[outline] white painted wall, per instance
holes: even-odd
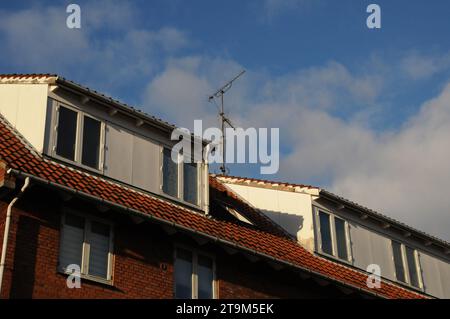
[[[0,112],[34,147],[38,152],[42,152],[44,147],[44,140],[46,116],[46,112],[48,88],[48,84],[0,84]]]
[[[447,263],[435,257],[423,252],[419,252],[419,257],[423,278],[424,284],[424,288],[426,292],[437,297],[442,298],[450,299],[450,265]]]
[[[291,234],[296,237],[303,246],[310,250],[314,250],[314,235],[312,205],[311,194],[298,193],[289,191],[279,190],[226,183],[228,187],[253,206],[261,210],[266,215],[282,227]]]

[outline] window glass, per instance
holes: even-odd
[[[176,249],[175,272],[175,297],[181,299],[188,299],[192,298],[192,273],[193,269],[192,264],[192,252],[182,249]]]
[[[348,260],[347,246],[347,242],[345,226],[345,221],[339,218],[335,217],[336,242],[337,250],[338,257],[345,260]]]
[[[395,267],[396,274],[397,280],[404,282],[406,282],[405,278],[405,274],[403,264],[403,259],[402,255],[401,244],[395,241],[392,241],[393,254]]]
[[[108,275],[109,243],[110,245],[110,228],[108,225],[94,221],[91,221],[91,231],[89,235],[89,242],[90,246],[89,257],[89,268],[88,273],[91,275],[101,277],[107,279]]]
[[[321,248],[323,252],[331,255],[333,254],[332,245],[331,235],[330,224],[330,215],[320,211],[319,214],[320,229],[321,241]]]
[[[405,247],[406,249],[406,254],[409,272],[411,285],[412,285],[419,288],[420,286],[419,277],[418,279],[417,265],[414,250],[409,247]]]
[[[83,132],[82,160],[82,164],[86,165],[93,168],[98,168],[99,164],[100,135],[101,129],[101,122],[86,116],[84,117]]]
[[[183,167],[184,167],[184,172],[183,176],[184,180],[184,200],[190,203],[197,205],[198,203],[198,167],[196,163],[185,163]]]
[[[76,143],[77,121],[77,114],[76,112],[64,107],[59,107],[58,127],[57,138],[56,153],[61,156],[70,160],[75,160],[75,147]]]
[[[81,269],[82,263],[82,256],[84,237],[84,228],[85,222],[84,218],[71,214],[65,214],[65,223],[64,228],[62,234],[62,239],[60,253],[60,266],[64,269],[71,264],[77,264]]]
[[[203,299],[213,299],[213,260],[207,256],[199,255],[198,258],[198,298]]]
[[[171,154],[171,150],[166,148],[165,148],[163,152],[163,192],[171,196],[178,197],[178,164],[172,161]]]

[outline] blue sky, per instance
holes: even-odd
[[[73,1],[81,6],[82,29],[70,30],[65,27],[67,1],[5,1],[0,4],[0,69],[2,73],[54,72],[103,92],[181,126],[192,127],[194,119],[203,119],[209,125],[217,125],[216,108],[207,101],[207,95],[243,68],[248,71],[229,93],[226,101],[230,116],[237,125],[244,127],[280,127],[281,158],[279,174],[263,178],[313,184],[327,188],[403,221],[449,240],[450,218],[450,201],[447,194],[450,184],[450,61],[449,19],[450,1],[271,0],[249,1],[104,1]],[[375,2],[381,6],[382,29],[370,31],[366,25],[366,6]],[[232,167],[232,174],[259,176],[259,165]]]

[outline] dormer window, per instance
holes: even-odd
[[[55,133],[55,138],[56,142],[54,150],[54,156],[62,158],[74,162],[93,169],[101,170],[101,151],[102,129],[103,126],[101,122],[89,116],[66,106],[59,105],[57,115],[57,123]]]
[[[179,155],[180,159],[179,163],[173,162],[171,155],[171,149],[167,148],[163,148],[162,189],[164,193],[172,197],[174,197],[194,205],[199,205],[199,171],[197,163],[184,163],[181,159],[182,155]]]
[[[316,223],[317,227],[316,228],[318,236],[318,251],[324,254],[329,255],[344,261],[350,262],[348,226],[346,221],[338,217],[317,208],[316,213]]]

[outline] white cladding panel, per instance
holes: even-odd
[[[110,177],[154,193],[160,193],[160,168],[161,146],[146,138],[115,125],[108,123],[106,126],[105,153],[105,165],[104,172],[106,176]]]
[[[393,280],[395,280],[395,272],[392,254],[391,243],[390,239],[375,232],[360,226],[352,222],[349,222],[350,237],[353,260],[353,264],[357,267],[366,270],[368,265],[373,264],[379,265],[381,269],[381,276]]]
[[[132,184],[140,188],[145,189],[156,194],[160,192],[160,167],[161,147],[158,145],[145,138],[135,135],[133,145],[132,175]]]
[[[422,270],[424,286],[425,291],[430,294],[440,298],[450,298],[450,265],[447,263],[426,253],[420,252],[420,263]]]
[[[256,187],[247,186],[232,184],[227,184],[232,190],[238,194],[253,206],[259,209],[266,215],[282,227],[289,233],[297,238],[299,242],[310,250],[314,250],[314,233],[312,215],[312,202],[311,195],[307,194],[278,190]]]
[[[105,151],[105,162],[104,171],[105,175],[111,178],[119,180],[129,184],[132,184],[132,171],[133,149],[133,142],[134,138],[133,134],[117,126],[108,123],[106,126]]]
[[[34,147],[39,152],[43,151],[45,128],[47,100],[48,84],[2,84],[0,87],[0,112]]]

